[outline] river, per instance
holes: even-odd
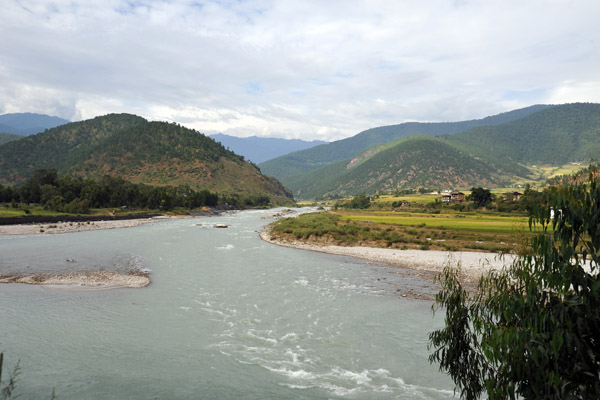
[[[428,362],[427,335],[443,323],[442,315],[431,316],[431,302],[400,297],[397,288],[420,285],[419,278],[397,274],[393,268],[349,258],[280,247],[261,241],[257,234],[267,222],[272,211],[247,211],[219,217],[170,220],[131,228],[50,235],[0,236],[0,274],[10,271],[65,271],[95,268],[117,270],[138,267],[151,269],[152,286],[142,289],[84,290],[58,290],[19,284],[0,284],[0,350],[5,354],[3,383],[19,358],[21,370],[16,390],[23,398],[50,399],[53,387],[59,399],[453,399],[453,383]],[[216,223],[231,225],[226,230],[212,227]]]

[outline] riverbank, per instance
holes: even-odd
[[[454,252],[434,250],[407,250],[354,246],[318,245],[309,244],[296,240],[285,240],[273,238],[270,234],[268,227],[259,234],[262,240],[276,245],[331,254],[354,257],[374,262],[382,263],[397,267],[406,268],[426,272],[432,275],[439,274],[448,263],[461,266],[461,281],[472,284],[477,282],[480,276],[493,269],[500,269],[505,265],[509,265],[514,259],[514,255],[505,255],[503,259],[497,253],[467,252]]]
[[[141,271],[133,271],[123,274],[115,272],[101,271],[84,271],[86,272],[52,275],[39,273],[23,276],[0,276],[0,283],[19,283],[45,286],[50,288],[67,289],[106,289],[129,288],[141,288],[149,286],[151,282],[149,274]]]
[[[0,235],[15,235],[38,234],[56,234],[78,232],[103,229],[110,229],[132,227],[156,221],[154,218],[144,218],[142,219],[114,220],[88,221],[84,222],[63,222],[40,224],[27,224],[5,225],[0,225]]]
[[[74,221],[64,221],[53,223],[28,223],[8,225],[0,225],[0,235],[15,235],[38,234],[57,234],[79,232],[95,230],[133,227],[166,219],[177,218],[189,218],[192,216],[186,215],[177,215],[175,216],[155,216],[143,218],[117,219],[96,220]]]

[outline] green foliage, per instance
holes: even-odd
[[[531,252],[520,256],[506,270],[490,272],[479,280],[478,292],[469,294],[462,286],[459,280],[460,269],[447,267],[440,276],[442,288],[436,298],[437,307],[445,307],[445,327],[430,334],[431,362],[440,363],[440,368],[452,377],[462,398],[477,399],[485,392],[491,399],[520,398],[529,399],[552,398],[600,398],[600,239],[600,182],[591,173],[588,182],[552,189],[549,205],[535,208],[529,227],[539,233],[531,239]],[[552,219],[551,209],[556,211]]]
[[[349,244],[363,243],[366,241],[378,242],[379,241],[384,242],[389,246],[399,243],[427,244],[414,238],[406,236],[392,230],[388,230],[374,229],[369,226],[359,224],[352,222],[343,221],[339,215],[328,213],[310,213],[294,218],[287,218],[281,219],[272,225],[272,232],[276,234],[289,235],[293,236],[296,240],[306,240],[312,237],[316,238],[329,237],[340,243]]]
[[[130,208],[157,209],[168,211],[178,207],[189,209],[205,206],[216,206],[219,202],[219,196],[206,190],[194,191],[188,186],[183,185],[178,187],[166,186],[154,187],[141,184],[135,184],[120,178],[105,176],[98,180],[89,178],[57,177],[55,170],[40,170],[34,171],[34,176],[20,187],[7,189],[0,186],[0,202],[6,202],[19,199],[23,204],[38,203],[43,205],[46,210],[76,214],[88,214],[91,208],[125,207]],[[243,198],[241,204],[234,203],[240,206],[251,204],[267,205],[271,200],[268,196]]]
[[[9,133],[0,133],[0,145],[16,140],[18,140],[23,138],[23,136]]]
[[[489,204],[493,200],[493,196],[489,189],[485,189],[481,187],[474,188],[474,186],[471,190],[471,194],[468,196],[467,200],[473,201],[475,207],[480,208]]]
[[[356,209],[366,209],[370,207],[371,203],[369,197],[363,195],[354,196],[349,202],[335,203],[335,208]]]

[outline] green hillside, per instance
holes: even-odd
[[[17,140],[22,138],[23,136],[18,135],[9,133],[0,133],[0,145],[7,143],[11,141]]]
[[[466,188],[474,186],[496,187],[504,186],[517,181],[529,181],[535,179],[535,164],[561,166],[570,162],[588,164],[591,158],[597,160],[600,155],[600,104],[580,104],[555,105],[519,119],[496,126],[477,127],[460,133],[435,137],[427,136],[417,136],[369,149],[353,157],[301,174],[284,178],[284,183],[300,198],[312,198],[322,196],[334,197],[374,193],[379,190],[394,190],[402,188]]]
[[[174,124],[162,122],[149,122],[140,117],[126,114],[112,114],[85,121],[70,123],[27,138],[0,146],[0,183],[16,183],[27,180],[37,168],[53,168],[58,170],[59,175],[66,174],[85,177],[118,176],[133,182],[157,185],[188,185],[193,188],[204,189],[225,194],[252,195],[269,195],[281,198],[288,198],[290,194],[279,182],[272,178],[263,176],[257,168],[210,138],[196,131]]]
[[[402,188],[414,188],[423,187],[433,189],[446,189],[475,186],[491,187],[508,184],[516,175],[529,173],[527,169],[515,163],[481,158],[457,146],[436,138],[425,136],[415,136],[384,147],[380,151],[368,152],[364,159],[356,158],[350,161],[339,162],[308,173],[292,181],[290,187],[298,197],[305,198],[350,196],[362,193],[371,194],[381,190],[390,191]]]
[[[457,122],[435,123],[424,123],[412,122],[369,129],[349,138],[288,154],[260,164],[259,165],[264,174],[276,177],[287,186],[292,182],[288,178],[319,168],[334,162],[348,159],[372,147],[392,142],[415,135],[422,135],[437,136],[447,134],[453,134],[471,129],[475,127],[499,125],[522,118],[533,113],[552,107],[547,105],[537,105],[476,120]]]
[[[589,163],[590,159],[597,159],[600,155],[600,104],[578,103],[557,106],[550,109],[543,110],[517,121],[511,122],[498,126],[481,127],[443,138],[450,143],[468,145],[478,149],[482,152],[494,157],[508,159],[528,165],[537,164],[561,165],[570,162],[576,162]]]

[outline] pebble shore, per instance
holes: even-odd
[[[425,271],[435,274],[440,273],[446,265],[450,264],[461,267],[461,280],[470,283],[474,283],[486,272],[493,269],[500,269],[506,265],[510,265],[514,259],[514,255],[505,255],[501,257],[495,253],[469,252],[453,252],[429,250],[405,250],[355,246],[315,245],[293,240],[292,241],[278,240],[272,237],[267,228],[260,233],[260,238],[267,242],[281,246],[345,256],[349,256],[399,267]]]

